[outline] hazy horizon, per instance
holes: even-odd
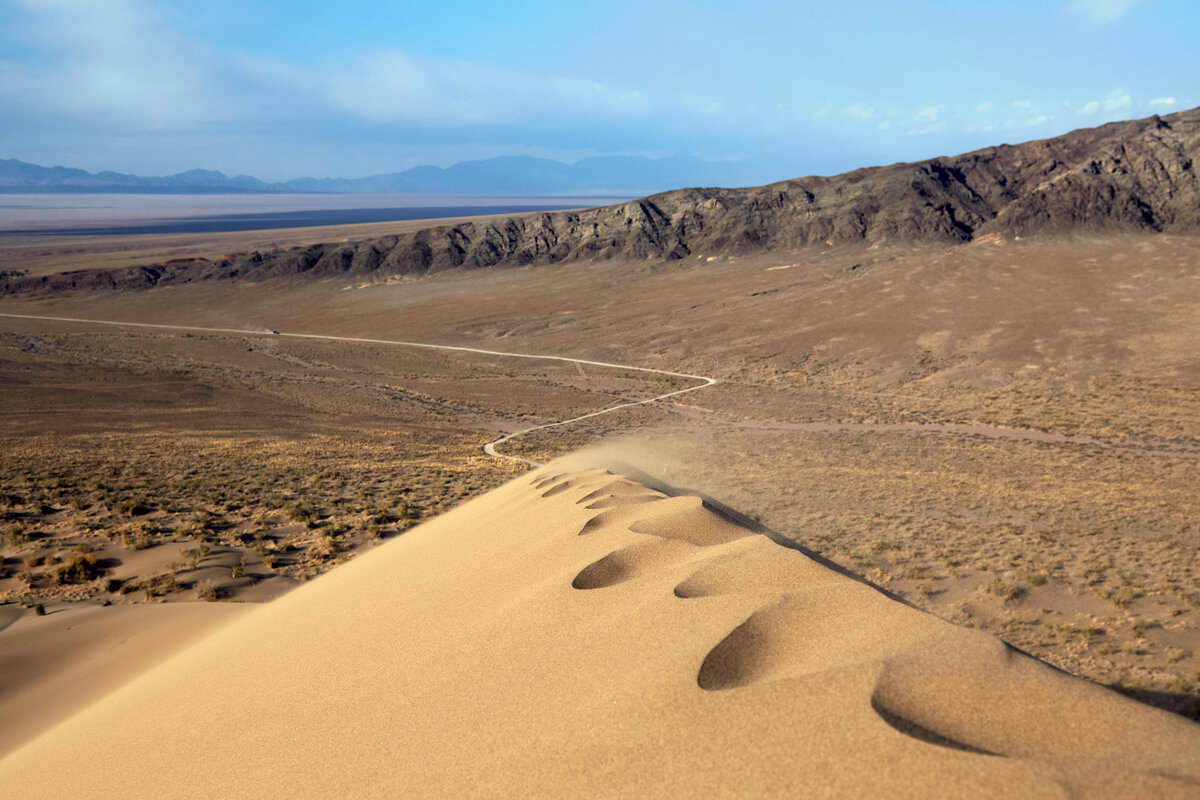
[[[751,184],[970,151],[988,145],[1039,139],[1116,120],[1168,113],[1200,105],[1200,69],[1191,53],[1200,7],[1180,0],[1072,0],[964,5],[935,0],[893,8],[863,1],[804,8],[772,0],[742,4],[734,14],[716,3],[581,3],[562,7],[523,2],[496,7],[476,1],[408,8],[370,1],[349,11],[315,2],[162,0],[0,0],[10,21],[0,29],[0,98],[8,110],[0,156],[45,165],[163,177],[199,167],[273,182],[302,177],[356,178],[510,155],[530,155],[569,163],[601,155],[682,156],[734,165],[732,183]]]

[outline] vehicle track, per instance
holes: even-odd
[[[648,399],[623,403],[567,419],[533,426],[508,433],[483,445],[483,452],[492,457],[510,460],[536,467],[543,466],[539,462],[498,452],[496,446],[534,431],[565,425],[627,408],[649,404],[718,384],[717,378],[637,366],[561,356],[497,351],[477,348],[361,337],[279,332],[272,329],[242,329],[131,322],[37,315],[0,313],[0,317],[74,323],[202,332],[250,336],[272,336],[282,338],[307,339],[396,346],[458,352],[494,356],[563,362],[574,364],[641,372],[699,381],[697,385],[665,393]]]

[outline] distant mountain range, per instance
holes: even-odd
[[[1112,123],[1044,140],[986,148],[957,156],[862,169],[831,177],[806,177],[745,189],[693,188],[669,191],[620,204],[583,210],[534,213],[468,221],[363,241],[330,243],[232,256],[217,260],[21,277],[0,283],[0,293],[133,288],[201,280],[383,273],[415,276],[447,269],[489,268],[603,259],[668,260],[707,255],[794,250],[808,246],[929,243],[948,244],[1049,235],[1144,233],[1200,234],[1200,108],[1167,116]]]
[[[405,171],[360,178],[299,178],[280,183],[267,183],[248,175],[228,176],[219,171],[196,169],[164,177],[147,177],[107,171],[92,173],[76,168],[41,166],[12,159],[0,159],[0,193],[273,193],[296,192],[333,193],[401,193],[494,196],[501,195],[556,195],[598,193],[644,194],[687,186],[736,185],[745,174],[745,165],[732,162],[709,162],[689,157],[649,158],[633,156],[607,156],[587,158],[572,164],[524,155],[463,162],[447,168],[420,166]]]

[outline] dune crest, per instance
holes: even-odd
[[[20,797],[194,796],[261,797],[794,795],[987,796],[1196,796],[1200,791],[1200,727],[1049,668],[985,634],[958,628],[895,601],[721,516],[696,498],[670,497],[608,472],[551,465],[470,502],[262,608],[244,615],[0,761],[0,784]]]

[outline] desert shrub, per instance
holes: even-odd
[[[174,575],[166,574],[159,574],[150,577],[143,588],[143,591],[148,599],[152,597],[162,596],[178,590],[182,587]]]
[[[143,592],[147,600],[169,594],[182,588],[175,575],[167,573],[160,573],[138,581],[130,581],[121,585],[119,591],[122,595],[139,591]]]
[[[152,534],[143,530],[144,531],[133,531],[123,533],[121,537],[122,546],[129,550],[142,550],[153,546],[154,542]]]
[[[1031,586],[1040,586],[1045,584],[1048,580],[1048,576],[1043,572],[1032,572],[1030,573],[1026,573],[1025,579]]]
[[[1141,592],[1129,586],[1122,586],[1112,590],[1108,591],[1104,593],[1105,598],[1116,605],[1121,608],[1129,608],[1135,600],[1142,596]]]
[[[29,541],[29,536],[21,526],[17,524],[13,524],[6,530],[4,538],[5,544],[15,547],[23,544]]]
[[[237,546],[246,545],[254,540],[254,536],[250,532],[231,530],[224,534],[225,541],[229,544]]]
[[[58,585],[83,583],[94,579],[99,576],[100,571],[97,565],[95,557],[89,553],[75,553],[66,562],[55,567],[51,575],[52,582]]]
[[[1156,620],[1146,619],[1139,619],[1132,624],[1131,628],[1134,634],[1139,638],[1143,638],[1148,630],[1162,627],[1161,623]]]
[[[150,512],[151,508],[147,501],[141,498],[126,498],[119,501],[116,505],[117,510],[121,513],[127,516],[139,516]]]
[[[206,543],[202,543],[197,547],[188,549],[183,551],[182,555],[186,558],[189,569],[195,570],[211,550],[210,546]]]
[[[366,510],[366,517],[368,524],[383,525],[392,521],[392,516],[388,510],[375,506]]]
[[[316,510],[310,503],[303,502],[288,504],[284,509],[285,514],[291,519],[296,522],[310,523],[314,521],[316,517]]]
[[[997,576],[983,587],[986,591],[1002,598],[1006,601],[1011,601],[1016,600],[1026,594],[1026,590],[1021,586],[1004,581],[1001,577]]]
[[[210,602],[214,602],[221,599],[224,595],[224,588],[214,580],[209,579],[202,582],[196,587],[196,595],[198,599],[204,600]]]

